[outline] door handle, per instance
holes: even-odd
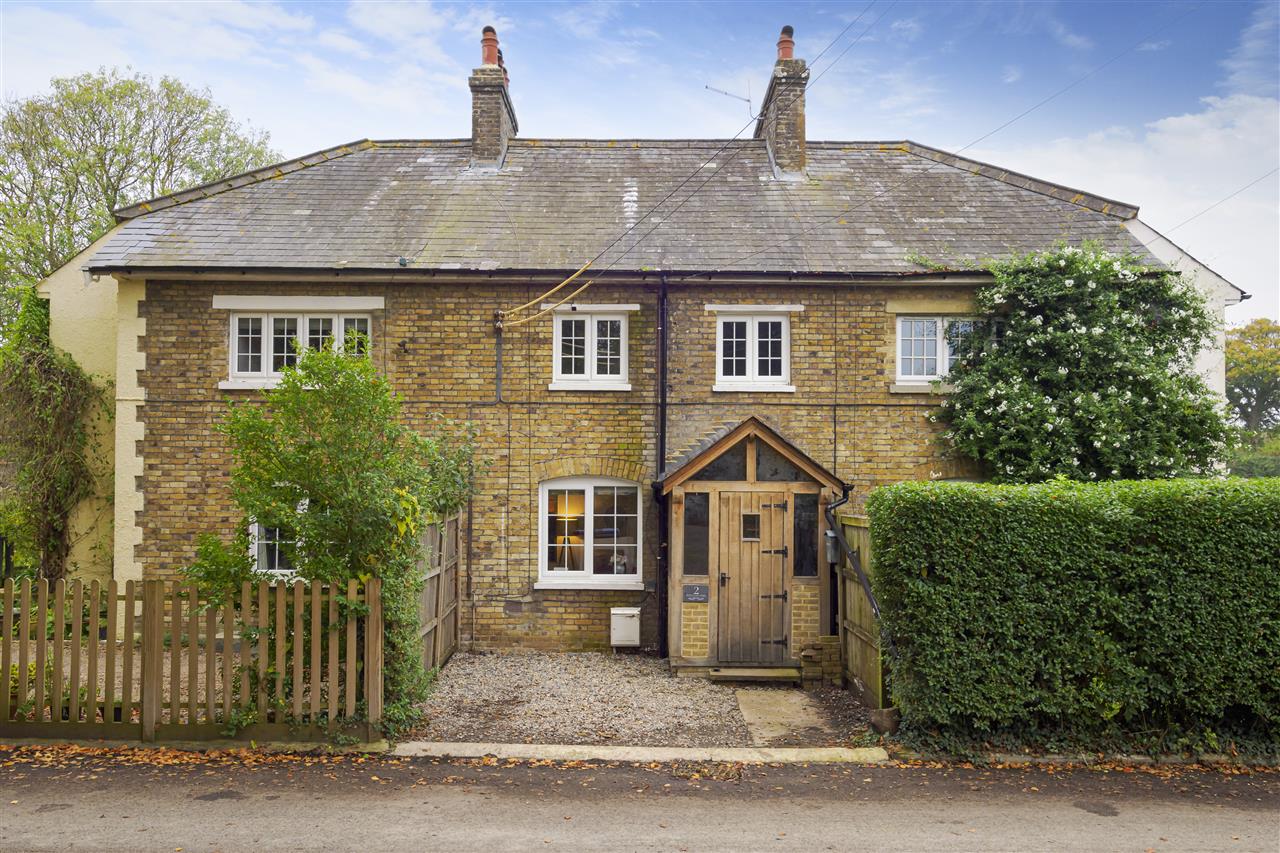
[[[730,576],[722,571],[719,575],[719,585],[723,588],[726,584],[726,583]]]

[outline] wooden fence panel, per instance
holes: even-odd
[[[11,640],[14,634],[13,616],[14,598],[14,583],[12,578],[5,578],[3,584],[2,602],[3,612],[0,612],[0,660],[0,672],[4,680],[4,686],[0,693],[0,722],[10,719],[13,686],[11,682],[13,644]]]
[[[378,737],[382,705],[382,619],[379,581],[328,586],[302,581],[243,585],[236,600],[212,601],[188,585],[162,581],[94,583],[27,581],[5,580],[0,598],[0,736],[199,740],[231,736],[265,740],[326,739],[339,731],[365,740]],[[366,603],[367,608],[345,605],[343,598]]]
[[[864,704],[872,708],[885,708],[885,694],[879,624],[856,572],[845,560],[839,565],[838,618],[842,661],[846,683],[858,691]],[[845,536],[855,557],[868,577],[872,576],[872,557],[869,522],[865,517],[841,516],[839,520]]]
[[[421,642],[424,668],[431,669],[443,666],[457,648],[459,640],[458,608],[460,516],[456,514],[448,518],[433,522],[425,527],[422,537],[423,557],[420,565],[424,584],[418,603]]]

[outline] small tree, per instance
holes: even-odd
[[[379,576],[384,581],[386,722],[392,730],[409,724],[427,686],[418,637],[417,598],[423,581],[416,569],[421,552],[419,528],[427,518],[457,511],[472,492],[474,442],[470,429],[454,430],[437,422],[427,435],[420,434],[402,424],[400,406],[390,386],[367,356],[324,350],[304,350],[295,367],[286,370],[278,386],[265,392],[261,402],[233,405],[220,430],[230,439],[235,461],[232,472],[232,495],[245,516],[243,530],[253,522],[287,531],[282,548],[302,578],[331,583]],[[206,587],[232,587],[252,571],[243,534],[231,545],[203,538],[198,558],[188,575]]]
[[[1172,272],[1147,270],[1132,258],[1113,256],[1094,246],[1064,247],[992,265],[993,282],[976,293],[978,309],[990,319],[975,333],[953,342],[961,355],[949,378],[955,390],[944,402],[939,416],[948,425],[944,437],[957,454],[983,462],[996,482],[1036,482],[1060,476],[1081,481],[1167,477],[1208,472],[1222,461],[1232,435],[1215,397],[1194,369],[1195,358],[1215,326],[1194,286]]]
[[[1240,328],[1230,330],[1226,337],[1226,394],[1236,416],[1247,430],[1254,432],[1280,426],[1280,324],[1266,318],[1258,318]]]

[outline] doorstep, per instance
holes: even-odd
[[[407,741],[395,746],[391,754],[402,757],[479,758],[491,756],[499,759],[518,760],[575,761],[614,761],[628,763],[663,762],[719,762],[753,764],[795,764],[828,763],[876,764],[889,762],[888,754],[883,748],[819,747],[646,747],[642,746],[482,743],[460,743],[425,741]]]

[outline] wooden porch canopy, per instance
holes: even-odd
[[[735,427],[712,434],[695,447],[684,457],[665,470],[658,481],[662,494],[668,494],[676,487],[688,480],[740,442],[750,437],[766,444],[820,484],[841,491],[846,487],[842,481],[787,440],[756,416],[751,416]]]

